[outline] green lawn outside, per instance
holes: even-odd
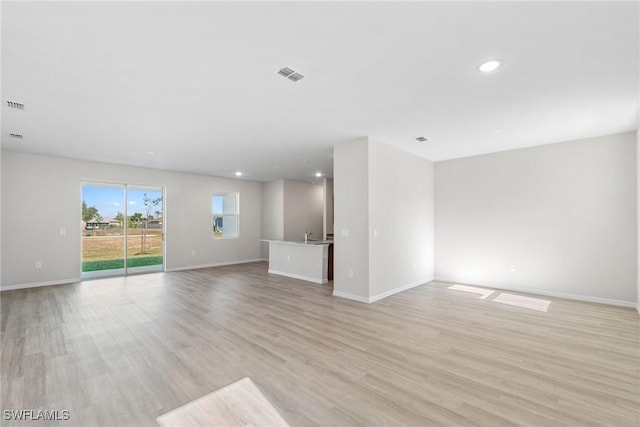
[[[85,272],[103,270],[117,269],[124,268],[124,259],[114,259],[110,260],[90,261],[82,263],[82,271]],[[128,260],[128,268],[155,265],[162,265],[163,261],[163,256],[152,256],[150,257],[144,257],[132,258]]]

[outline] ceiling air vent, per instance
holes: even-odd
[[[25,107],[24,104],[12,101],[7,100],[6,103],[9,108],[24,110]]]
[[[291,68],[284,67],[278,71],[278,74],[283,75],[281,76],[287,77],[294,73],[294,70],[290,69]]]
[[[423,136],[422,136],[415,138],[415,139],[420,142],[425,142],[429,140]]]
[[[22,134],[10,133],[9,136],[13,138],[22,139],[23,137],[23,135]]]
[[[289,76],[288,75],[288,79],[292,80],[292,81],[296,82],[305,77],[299,73],[296,72]]]
[[[296,82],[300,80],[305,77],[303,75],[287,67],[286,67],[279,69],[278,74],[294,82]]]

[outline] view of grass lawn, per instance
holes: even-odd
[[[82,272],[124,268],[124,238],[119,229],[107,231],[102,230],[86,233],[82,239]],[[147,230],[146,243],[142,252],[140,229],[128,229],[127,250],[128,267],[134,267],[154,265],[162,265],[163,261],[162,252],[162,230]]]
[[[124,268],[124,258],[110,260],[94,261],[82,262],[82,272],[117,269]],[[163,261],[163,256],[148,256],[144,257],[132,258],[128,260],[128,268],[155,265],[161,265]]]

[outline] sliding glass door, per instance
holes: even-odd
[[[125,204],[125,187],[121,185],[90,183],[82,186],[82,274],[83,278],[95,277],[109,275],[125,275],[125,264],[124,260],[125,246],[125,233],[123,215]]]
[[[163,271],[163,193],[162,188],[154,187],[127,186],[127,246],[126,269],[128,273],[136,273],[158,271]]]
[[[164,220],[163,191],[162,187],[136,186],[123,184],[93,183],[82,184],[82,278],[132,274],[157,271],[163,271],[164,261]]]

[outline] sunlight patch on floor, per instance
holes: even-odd
[[[492,300],[496,302],[520,307],[545,312],[547,312],[549,306],[552,301],[541,299],[535,298],[512,294],[502,293]]]
[[[449,286],[448,289],[461,291],[475,293],[481,295],[481,299],[485,299],[493,294],[496,291],[492,290],[470,286],[455,284],[456,285]]]

